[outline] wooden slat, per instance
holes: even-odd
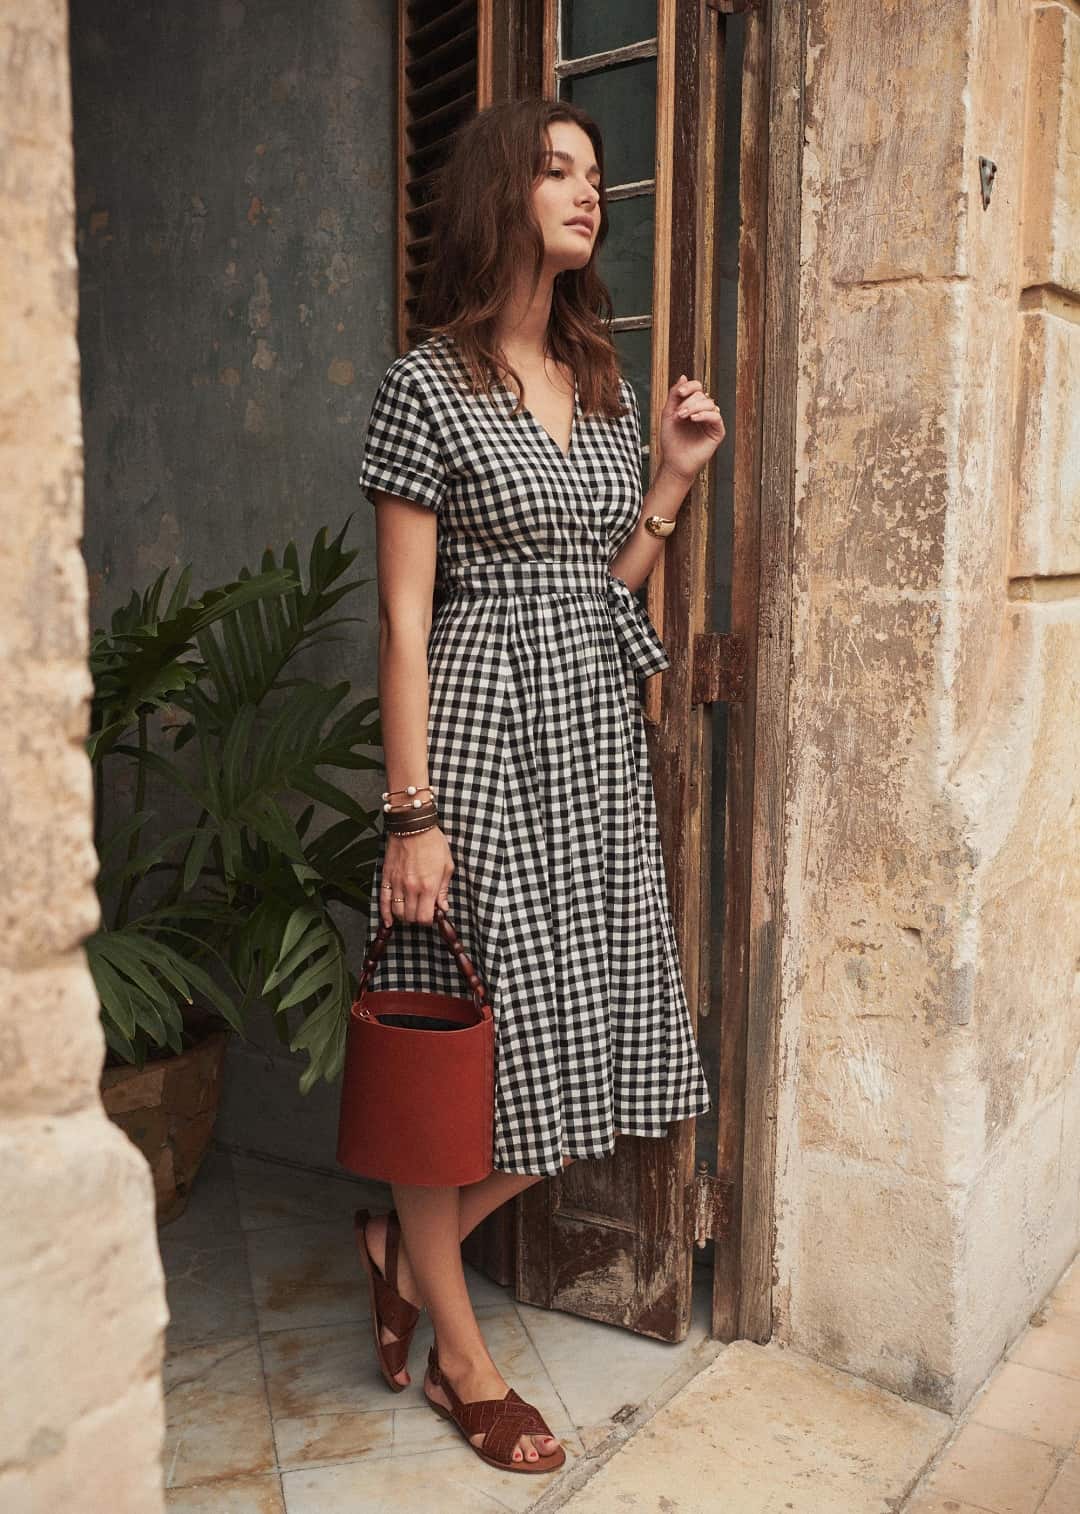
[[[675,57],[674,48],[676,0],[658,0],[658,21],[655,226],[652,302],[652,339],[649,414],[643,417],[644,440],[650,443],[649,482],[655,477],[657,448],[652,446],[652,438],[659,435],[659,419],[669,385],[668,358],[672,272],[673,163]],[[645,605],[661,639],[666,642],[663,605],[666,561],[675,546],[673,537],[657,559],[645,588]],[[665,672],[646,680],[642,708],[647,725],[654,726],[660,721]]]
[[[476,4],[474,0],[459,0],[459,3],[439,10],[435,16],[425,24],[414,28],[410,33],[410,46],[412,50],[425,49],[431,45],[436,44],[446,36],[462,29],[468,24],[475,21]]]
[[[746,1118],[747,975],[754,788],[754,727],[760,551],[759,547],[764,225],[767,176],[766,51],[761,28],[748,24],[744,34],[739,172],[740,225],[735,400],[739,416],[734,439],[734,503],[730,629],[750,649],[743,702],[728,710],[725,812],[725,913],[722,936],[720,1069],[716,1168],[719,1179],[732,1185],[730,1224],[714,1249],[713,1335],[726,1341],[739,1337],[743,1284],[740,1236],[744,1211],[743,1172]],[[725,22],[716,15],[721,38]]]
[[[799,265],[805,62],[803,54],[803,4],[771,5],[764,17],[753,16],[746,22],[755,57],[769,61],[766,102],[768,154],[764,279],[763,368],[759,618],[748,984],[745,1148],[741,1248],[742,1293],[738,1319],[738,1335],[764,1343],[772,1332],[771,1288],[774,1242],[778,1030],[783,938],[784,793],[786,780],[792,577],[791,547],[795,493]]]
[[[702,913],[708,908],[704,819],[707,813],[706,711],[692,704],[693,637],[708,625],[709,514],[691,498],[648,581],[645,600],[671,658],[671,667],[647,682],[644,708],[670,899],[686,993],[696,1030],[703,974]],[[701,191],[713,172],[709,124],[702,116],[703,26],[700,8],[673,0],[661,0],[658,9],[656,196],[651,413],[649,429],[650,477],[655,476],[654,440],[659,434],[659,418],[669,387],[683,370],[707,379],[706,324],[711,292],[701,279]],[[678,1308],[688,1308],[693,1259],[690,1235],[694,1202],[695,1122],[691,1119],[674,1125],[667,1180],[678,1192],[680,1236],[686,1247],[678,1259]],[[661,1172],[658,1152],[648,1159]]]
[[[666,1141],[619,1137],[611,1159],[572,1165],[560,1176],[530,1188],[518,1198],[517,1294],[522,1300],[613,1323],[663,1340],[681,1340],[689,1327],[693,1252],[691,1233],[698,1208],[693,1174],[695,1121],[675,1122]],[[659,244],[653,314],[621,319],[617,330],[656,326],[653,391],[668,387],[669,333],[683,350],[695,351],[701,309],[693,232],[705,160],[701,152],[702,125],[698,108],[699,10],[681,0],[660,0],[657,27],[659,103],[656,224]],[[663,722],[647,726],[651,766],[655,774],[665,871],[692,1017],[696,1003],[701,902],[701,805],[695,798],[705,712],[691,710],[690,606],[669,604],[672,667],[649,684],[663,683]],[[688,548],[684,566],[700,605],[704,592],[706,558]],[[544,30],[546,67],[555,64],[555,0],[549,0]],[[672,215],[680,251],[678,291],[670,291]],[[646,444],[655,429],[655,414],[642,418]],[[676,146],[676,114],[682,123]]]
[[[561,61],[555,65],[555,75],[559,79],[579,77],[609,67],[653,57],[657,55],[657,38],[652,38],[599,53]]]

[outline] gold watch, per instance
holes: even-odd
[[[674,531],[677,521],[673,518],[668,518],[657,515],[650,515],[644,521],[645,530],[657,537],[667,537]]]

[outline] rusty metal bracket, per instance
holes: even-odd
[[[701,632],[694,637],[691,688],[691,705],[721,702],[738,703],[745,697],[748,657],[746,644],[743,639],[729,633]]]
[[[700,1162],[695,1178],[693,1207],[692,1205],[694,1242],[698,1248],[704,1248],[707,1239],[720,1240],[726,1236],[730,1228],[733,1208],[734,1184],[709,1173],[705,1162]]]

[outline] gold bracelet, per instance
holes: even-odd
[[[657,515],[649,515],[644,522],[645,530],[654,536],[667,538],[674,531],[677,519],[664,517]]]

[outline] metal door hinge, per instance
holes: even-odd
[[[734,1184],[709,1173],[706,1163],[701,1162],[696,1174],[694,1187],[693,1224],[695,1245],[702,1249],[708,1239],[719,1240],[726,1236],[730,1228],[734,1195]]]
[[[691,705],[741,701],[745,694],[747,667],[747,645],[743,639],[729,633],[702,632],[696,634],[694,639],[691,690]]]

